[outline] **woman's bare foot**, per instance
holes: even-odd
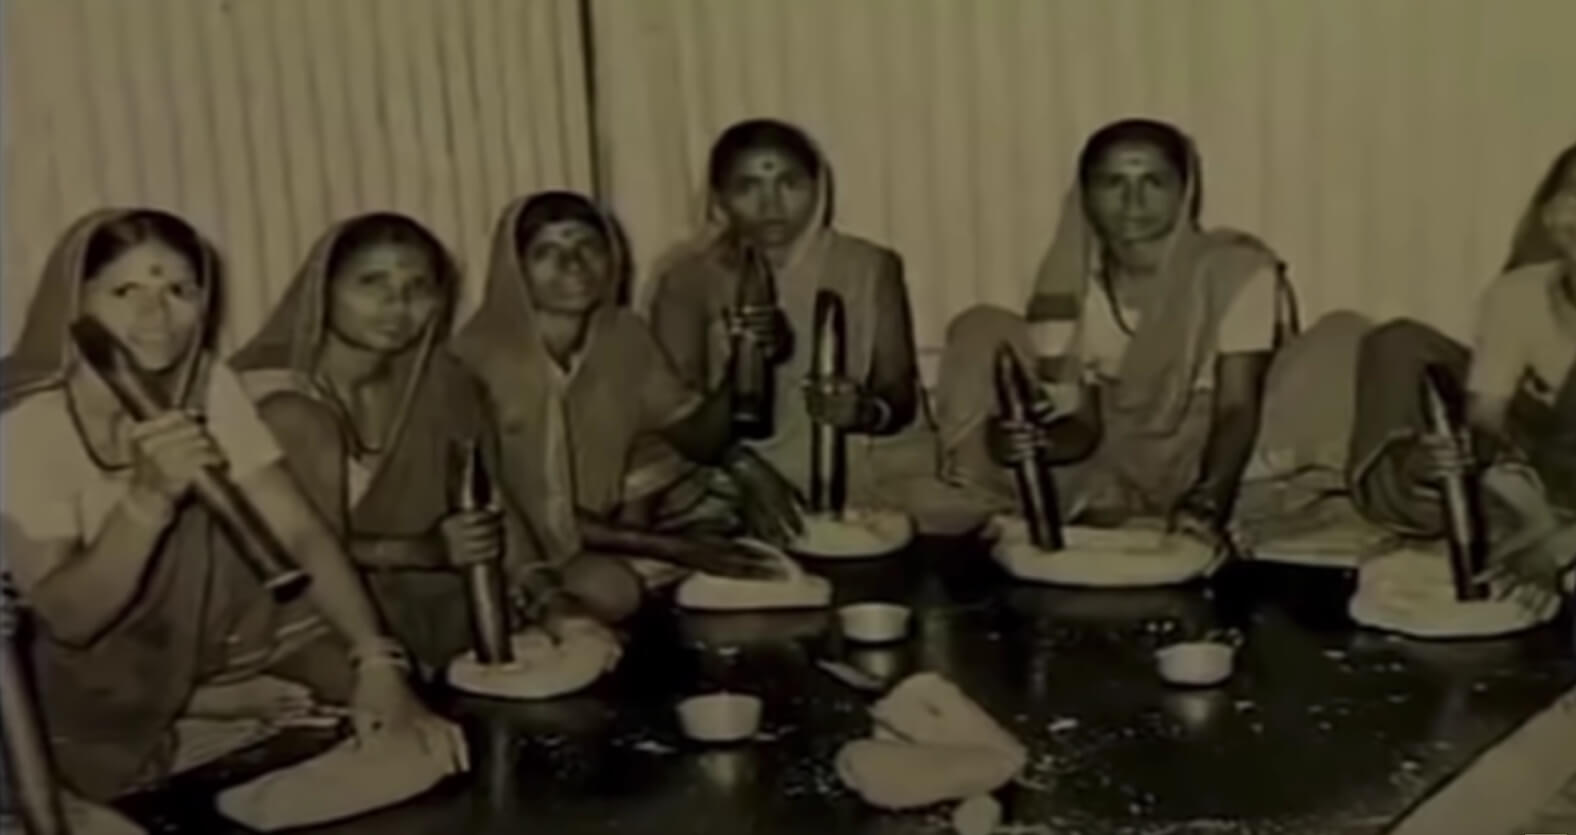
[[[265,675],[261,675],[232,683],[202,686],[195,691],[187,704],[185,714],[190,717],[212,719],[261,719],[267,721],[277,721],[302,717],[314,712],[316,704],[312,691],[299,683]]]

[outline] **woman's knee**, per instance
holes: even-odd
[[[947,345],[967,344],[979,341],[999,340],[1026,329],[1026,321],[1022,315],[994,305],[977,305],[962,312],[952,319],[947,328],[945,338]]]
[[[564,590],[586,607],[593,616],[606,623],[618,623],[633,615],[640,607],[643,595],[642,585],[637,574],[620,559],[602,555],[582,555],[569,563],[563,571]]]

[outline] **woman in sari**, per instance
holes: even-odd
[[[937,398],[945,481],[966,488],[979,501],[1009,508],[1013,487],[1004,466],[1043,448],[1056,465],[1064,520],[1095,525],[1117,525],[1143,517],[1160,517],[1218,544],[1225,544],[1245,475],[1255,460],[1262,416],[1277,407],[1266,401],[1297,386],[1320,389],[1299,415],[1313,430],[1278,429],[1280,437],[1308,445],[1322,436],[1345,440],[1354,349],[1367,323],[1347,313],[1326,317],[1271,369],[1276,353],[1296,331],[1295,307],[1281,261],[1264,243],[1242,232],[1200,227],[1201,172],[1193,142],[1171,125],[1136,119],[1111,123],[1090,137],[1079,158],[1077,183],[1064,202],[1060,225],[1039,272],[1026,318],[993,307],[968,310],[950,325]],[[1008,424],[994,417],[992,358],[1000,345],[1010,345],[1024,369],[1038,375],[1043,396],[1029,422]],[[1307,466],[1315,463],[1310,452],[1280,465]]]
[[[848,432],[849,503],[874,506],[891,505],[891,487],[900,477],[934,474],[934,442],[919,417],[921,402],[911,316],[901,259],[894,251],[833,229],[833,175],[825,158],[804,131],[782,122],[762,119],[735,123],[714,142],[708,165],[709,219],[716,224],[692,250],[678,257],[658,276],[651,307],[652,328],[683,379],[695,388],[715,387],[726,381],[735,334],[746,331],[776,362],[773,432],[767,439],[745,441],[801,491],[808,489],[811,431],[817,421]],[[811,370],[816,295],[824,289],[839,294],[845,310],[848,379],[827,379],[801,390]],[[751,250],[763,254],[776,280],[777,311],[735,311],[739,285]]]
[[[103,210],[73,224],[50,256],[15,349],[4,359],[0,441],[4,447],[4,551],[17,587],[41,625],[32,644],[33,665],[58,769],[70,787],[87,798],[103,800],[167,777],[178,753],[172,731],[177,717],[270,717],[300,709],[301,699],[349,700],[359,717],[358,732],[385,725],[426,735],[433,751],[464,751],[456,728],[428,714],[408,688],[406,652],[382,632],[375,610],[336,540],[301,494],[281,461],[281,452],[227,366],[214,360],[210,345],[217,316],[212,303],[222,288],[217,257],[188,223],[150,210]],[[189,495],[200,470],[220,466],[311,579],[307,598],[279,607],[246,568],[212,515]],[[143,422],[130,417],[105,382],[79,357],[67,330],[78,317],[91,317],[118,339],[137,367],[161,389],[172,409]]]
[[[457,268],[441,243],[416,221],[398,214],[372,213],[336,225],[320,238],[262,330],[230,360],[285,452],[292,473],[346,544],[394,631],[427,667],[441,667],[471,643],[465,583],[457,567],[505,558],[506,580],[521,611],[544,601],[553,583],[532,567],[538,558],[529,528],[506,500],[499,508],[460,509],[459,481],[468,448],[477,444],[497,475],[496,441],[479,386],[444,347],[460,285]],[[608,602],[602,614],[617,617],[624,604]]]
[[[1483,294],[1473,347],[1469,348],[1420,323],[1403,319],[1378,328],[1363,342],[1349,478],[1355,503],[1374,521],[1409,537],[1436,538],[1445,530],[1439,482],[1448,475],[1467,474],[1486,479],[1490,533],[1505,567],[1528,578],[1552,583],[1553,573],[1576,557],[1576,319],[1576,145],[1560,154],[1538,187],[1521,221],[1505,268]],[[1425,369],[1431,365],[1447,372],[1465,392],[1466,434],[1462,439],[1438,438],[1428,434],[1419,390]],[[1530,491],[1512,485],[1531,482]]]
[[[651,564],[611,558],[634,557],[716,573],[748,576],[774,573],[772,564],[721,539],[660,532],[630,522],[629,505],[682,477],[684,460],[723,467],[750,502],[769,508],[766,535],[781,539],[797,522],[790,491],[758,459],[730,446],[727,431],[730,397],[726,388],[702,396],[681,383],[640,318],[618,304],[627,267],[615,224],[585,196],[566,192],[543,192],[515,202],[505,210],[497,226],[483,305],[455,338],[455,351],[481,380],[499,432],[502,486],[542,540],[548,563],[573,572],[576,566],[594,566],[601,583],[639,592],[639,581],[631,569]]]

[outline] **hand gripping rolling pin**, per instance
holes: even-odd
[[[1442,490],[1456,599],[1460,601],[1482,600],[1488,592],[1476,579],[1485,566],[1487,548],[1480,499],[1474,480],[1467,474],[1456,474],[1444,478]],[[1446,370],[1436,365],[1430,365],[1425,370],[1421,393],[1424,400],[1426,420],[1431,434],[1455,442],[1464,424],[1461,413],[1462,399],[1453,379]]]
[[[1028,526],[1033,544],[1043,551],[1059,551],[1065,547],[1055,484],[1051,468],[1044,451],[1036,449],[1028,459],[1016,463],[1012,468],[1021,511]],[[1004,344],[997,349],[994,366],[994,380],[999,412],[1002,419],[1015,422],[1029,423],[1033,421],[1032,411],[1033,393],[1026,374],[1009,346]]]
[[[513,658],[508,626],[505,589],[499,560],[495,559],[468,565],[465,571],[474,647],[477,659],[486,665],[508,664]],[[466,446],[458,499],[460,510],[468,512],[488,509],[493,506],[493,486],[485,465],[481,445],[473,439]]]
[[[284,601],[298,596],[308,586],[309,578],[291,559],[282,543],[221,468],[211,467],[199,472],[192,485],[197,496],[220,521],[231,537],[241,557],[277,600]],[[138,421],[146,421],[169,410],[170,406],[155,386],[145,379],[116,337],[95,319],[84,317],[73,323],[71,331],[80,354],[108,385],[126,410]]]
[[[26,671],[27,655],[21,645],[21,608],[14,599],[9,576],[0,576],[0,609],[0,700],[0,728],[3,732],[4,752],[12,784],[1,789],[16,792],[16,798],[28,835],[68,835],[43,724]]]
[[[730,366],[732,389],[732,420],[737,431],[745,437],[759,439],[770,437],[773,433],[775,398],[774,372],[766,347],[741,330],[732,337],[732,356]],[[737,314],[776,309],[775,284],[769,263],[758,249],[749,246],[743,253],[743,272],[736,290],[735,309]]]
[[[810,504],[813,511],[841,518],[846,502],[846,440],[842,431],[835,427],[817,422],[813,429],[810,469]],[[845,322],[843,301],[833,291],[821,290],[816,294],[815,311],[815,340],[812,364],[812,385],[831,379],[841,379],[845,373]]]

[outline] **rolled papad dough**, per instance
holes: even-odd
[[[433,748],[416,732],[389,732],[345,740],[320,756],[269,773],[252,781],[221,792],[217,798],[217,809],[226,817],[252,829],[265,832],[324,824],[392,806],[425,792],[446,777],[463,770],[448,746]]]
[[[779,564],[784,576],[778,579],[760,580],[732,578],[699,573],[693,574],[678,587],[675,599],[680,608],[709,611],[747,611],[752,610],[820,608],[831,604],[832,584],[826,579],[806,572],[791,558],[776,548],[756,540],[740,540],[739,545],[770,557]]]
[[[448,670],[448,681],[451,686],[467,693],[503,699],[522,700],[548,699],[578,691],[588,686],[616,665],[623,651],[617,640],[606,628],[589,621],[566,621],[558,644],[537,626],[511,636],[514,659],[507,664],[487,665],[477,660],[473,650],[452,660]]]
[[[914,539],[914,525],[912,519],[900,511],[862,508],[849,508],[839,517],[823,514],[810,514],[803,517],[804,531],[790,546],[790,550],[804,555],[826,559],[858,559],[882,556],[896,552],[907,546]]]
[[[1157,527],[1098,528],[1082,526],[1064,526],[1065,549],[1053,552],[1042,550],[1030,541],[1027,524],[1019,517],[995,519],[992,527],[998,538],[992,548],[992,555],[1012,576],[1023,580],[1071,586],[1108,588],[1165,586],[1187,582],[1212,572],[1221,563],[1221,556],[1205,543],[1184,534],[1169,534]]]
[[[1514,595],[1503,595],[1503,587],[1491,587],[1489,599],[1462,602],[1456,599],[1449,557],[1441,550],[1403,549],[1367,560],[1358,570],[1358,587],[1349,604],[1349,615],[1360,625],[1420,638],[1482,638],[1508,634],[1536,627],[1555,618],[1560,605],[1560,597],[1548,591],[1526,589]]]

